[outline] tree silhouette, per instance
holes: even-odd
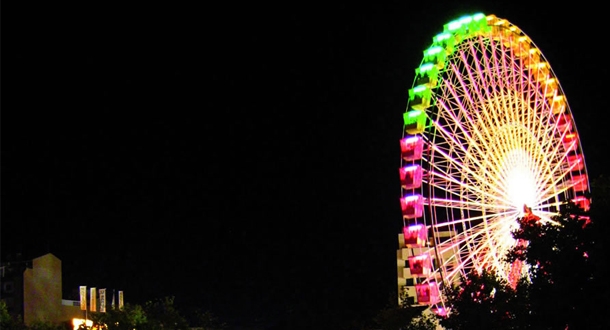
[[[520,260],[528,263],[531,282],[525,284],[520,288],[528,300],[527,307],[528,311],[521,321],[534,329],[602,329],[597,312],[597,306],[602,279],[596,271],[597,261],[602,255],[595,244],[600,238],[596,233],[595,225],[585,211],[573,203],[569,203],[561,209],[559,215],[553,217],[547,222],[534,220],[524,217],[519,220],[520,227],[512,233],[515,239],[526,241],[528,244],[518,245],[506,256],[508,261]]]
[[[516,291],[505,281],[496,276],[493,272],[484,269],[480,272],[474,270],[462,277],[459,284],[445,290],[445,295],[452,310],[448,316],[441,319],[441,325],[448,329],[458,330],[465,329],[517,329],[516,319],[518,307],[521,303]]]

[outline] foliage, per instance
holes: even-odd
[[[595,225],[583,210],[570,203],[550,222],[520,220],[520,227],[513,234],[514,238],[528,241],[527,245],[515,247],[508,255],[509,260],[521,259],[530,265],[530,273],[531,283],[522,288],[527,291],[530,312],[525,323],[536,329],[595,329],[599,321],[596,317],[596,303],[594,297],[598,296],[602,277],[595,276],[597,259],[601,257],[599,249],[595,246],[600,237],[596,237]]]
[[[101,329],[114,330],[130,330],[136,328],[142,328],[146,326],[147,322],[147,317],[142,307],[138,305],[125,304],[124,309],[110,309],[105,313],[95,312],[90,315],[93,325]]]
[[[227,324],[220,321],[211,311],[195,310],[194,324],[191,326],[204,330],[223,330],[227,329]]]
[[[27,329],[30,330],[68,330],[72,328],[66,325],[60,324],[55,324],[48,321],[36,321],[28,326]]]
[[[452,306],[450,315],[441,319],[441,325],[454,330],[469,329],[516,329],[515,321],[516,317],[515,311],[520,299],[516,292],[504,281],[491,272],[483,269],[481,272],[473,271],[462,277],[459,285],[449,288],[445,292],[448,302]]]
[[[5,330],[22,330],[26,329],[25,325],[18,319],[15,319],[9,314],[7,305],[4,301],[0,300],[0,329]]]
[[[406,292],[401,292],[401,302],[400,306],[396,306],[395,302],[395,298],[390,301],[388,307],[378,312],[373,321],[376,326],[375,329],[390,330],[433,330],[437,329],[438,319],[435,314],[426,311],[426,306],[410,306],[407,302]]]
[[[454,330],[465,329],[524,329],[549,330],[608,329],[610,326],[603,313],[599,313],[599,303],[603,301],[608,291],[608,284],[604,279],[607,267],[606,249],[603,244],[608,234],[607,226],[603,221],[610,210],[607,194],[610,190],[610,181],[606,179],[593,182],[603,192],[602,196],[592,198],[597,204],[591,204],[591,211],[587,212],[571,202],[562,208],[559,214],[548,221],[542,221],[537,217],[526,216],[519,219],[519,228],[513,232],[514,238],[526,243],[514,247],[507,256],[507,261],[521,260],[529,266],[528,278],[523,278],[514,289],[495,277],[493,273],[484,270],[480,273],[474,272],[461,279],[460,284],[446,291],[446,295],[452,308],[449,316],[440,321],[443,326]]]
[[[96,312],[91,312],[89,316],[93,323],[94,327],[103,330],[155,330],[160,329],[169,330],[186,330],[190,328],[188,323],[175,306],[173,297],[167,297],[165,298],[147,302],[144,306],[127,304],[121,309],[109,309],[106,313]],[[0,330],[60,330],[71,329],[71,326],[63,325],[58,325],[43,321],[33,323],[29,326],[24,325],[21,321],[14,319],[9,313],[5,302],[0,299]],[[195,326],[204,330],[223,330],[227,329],[227,325],[210,312],[206,311],[197,313],[198,318],[196,322]],[[87,330],[90,328],[83,324],[78,330]]]
[[[165,298],[147,302],[144,307],[144,310],[148,318],[147,324],[146,328],[152,330],[163,329],[186,330],[190,328],[185,318],[179,313],[174,304],[174,297],[165,297]]]
[[[165,329],[180,330],[189,328],[187,321],[180,314],[174,305],[174,297],[167,297],[165,298],[147,302],[144,306],[127,304],[121,309],[111,309],[104,313],[92,313],[91,318],[95,326],[100,329],[109,330],[131,330],[135,329],[150,330]]]

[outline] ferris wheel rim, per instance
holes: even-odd
[[[540,50],[524,32],[504,19],[498,18],[494,15],[472,14],[446,24],[442,33],[434,37],[432,46],[424,52],[424,58],[416,71],[413,87],[409,92],[409,105],[407,112],[411,109],[411,103],[415,99],[413,95],[418,93],[425,98],[425,93],[429,93],[428,97],[433,101],[440,101],[437,97],[429,91],[417,84],[419,78],[423,77],[422,71],[435,69],[429,65],[432,59],[449,62],[446,55],[435,55],[443,52],[450,53],[461,44],[475,38],[487,38],[492,44],[496,38],[499,45],[505,42],[527,42],[529,51],[533,49],[539,61],[533,64],[544,68],[549,80],[554,79],[554,97],[560,96],[564,105],[564,109],[561,113],[568,117],[572,127],[572,131],[576,134],[576,142],[577,154],[582,157],[581,162],[582,170],[578,170],[584,174],[584,185],[588,191],[589,183],[582,148],[576,126],[565,94],[552,68]],[[422,222],[431,230],[434,247],[427,247],[428,253],[434,253],[438,263],[433,273],[422,280],[422,283],[441,281],[441,285],[446,285],[452,281],[446,277],[454,277],[459,271],[476,265],[471,265],[467,267],[462,262],[460,255],[483,252],[476,249],[482,246],[477,241],[483,239],[478,236],[484,235],[490,239],[491,229],[479,230],[476,226],[484,226],[489,229],[493,226],[500,226],[500,221],[493,222],[491,216],[485,217],[469,230],[462,229],[460,235],[465,237],[470,235],[469,239],[477,240],[475,244],[465,244],[467,251],[459,250],[453,252],[453,258],[460,259],[456,270],[452,267],[451,272],[444,268],[444,261],[447,257],[442,256],[443,251],[438,247],[445,247],[449,251],[451,247],[443,243],[440,234],[439,228],[461,225],[468,220],[469,225],[473,219],[482,217],[479,213],[470,218],[456,218],[461,224],[456,221],[447,221],[439,222],[436,213],[437,209],[446,211],[450,209],[454,212],[452,205],[461,205],[460,210],[474,213],[487,211],[484,206],[477,210],[467,208],[466,205],[471,205],[475,203],[463,200],[465,195],[461,195],[459,200],[448,198],[435,198],[432,189],[440,189],[428,181],[427,186],[429,190],[427,198],[423,198],[428,210],[427,214],[422,214],[423,218]],[[426,116],[431,123],[420,135],[432,148],[437,147],[435,151],[440,154],[444,151],[433,143],[437,135],[437,129],[443,131],[444,125],[435,125],[433,120],[430,116],[429,108],[439,113],[437,102],[431,106],[423,106]],[[421,163],[427,162],[426,175],[436,175],[447,180],[448,187],[459,186],[462,182],[458,179],[452,177],[452,173],[434,172],[434,156],[426,160],[425,155]],[[434,87],[439,89],[443,72],[439,70],[438,72],[428,75],[428,81],[435,79],[440,82]],[[407,129],[403,129],[403,139],[418,134],[410,134]],[[509,214],[514,218],[519,214],[503,210],[497,214]],[[539,208],[549,218],[551,213],[544,211],[546,206]],[[480,175],[471,170],[468,175],[476,177]],[[401,160],[401,167],[412,162]],[[477,188],[474,193],[486,194],[482,190]],[[409,189],[402,189],[402,195]],[[438,306],[444,307],[442,300]],[[453,133],[449,132],[445,135],[448,137]],[[550,184],[546,189],[553,189]],[[489,262],[497,262],[497,260],[489,260]],[[439,45],[444,46],[439,51]],[[530,144],[535,138],[530,138]],[[457,147],[457,142],[451,147]],[[482,23],[472,24],[473,21]],[[506,232],[508,228],[501,228]],[[518,154],[515,158],[521,159]],[[465,194],[463,190],[459,194]],[[427,215],[431,219],[425,219]],[[567,162],[564,158],[563,162]]]

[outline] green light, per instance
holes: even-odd
[[[431,56],[440,53],[443,49],[443,47],[439,46],[433,46],[435,47],[430,47],[430,48],[424,51],[424,56]]]
[[[413,88],[413,92],[417,94],[418,93],[420,93],[426,90],[427,88],[427,86],[425,85],[420,85],[418,86],[417,86]]]
[[[433,40],[435,43],[439,43],[452,37],[452,34],[450,33],[441,33],[437,35],[433,38]]]
[[[422,111],[417,109],[411,109],[403,114],[403,118],[405,126],[405,130],[410,134],[419,134],[424,132],[426,124],[427,118],[426,114]]]
[[[433,69],[434,65],[435,64],[430,63],[426,63],[422,65],[421,65],[419,69],[418,68],[418,73],[424,73],[429,71]]]
[[[474,21],[478,21],[482,19],[484,19],[487,17],[482,13],[477,13],[472,16],[472,18]]]
[[[459,21],[461,24],[468,24],[472,21],[472,17],[470,16],[467,16],[460,18]]]
[[[412,110],[407,112],[407,116],[410,118],[414,118],[420,116],[422,112],[423,111],[417,110]]]
[[[457,21],[452,21],[447,24],[447,30],[452,31],[454,31],[460,28],[462,24],[460,21],[456,20]]]
[[[431,91],[428,87],[427,85],[423,84],[421,85],[415,86],[414,88],[410,89],[409,90],[409,99],[412,100],[417,96],[423,98],[428,98],[428,100],[431,96]]]

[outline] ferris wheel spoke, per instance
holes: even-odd
[[[454,97],[451,103],[457,104],[457,110],[450,107],[448,101],[441,99],[437,100],[438,105],[444,110],[439,115],[445,122],[454,124],[455,126],[444,125],[438,120],[432,122],[436,129],[440,131],[444,138],[451,142],[450,146],[459,149],[464,156],[470,156],[468,159],[478,163],[479,161],[471,153],[466,150],[465,145],[473,146],[479,154],[483,154],[483,150],[479,149],[476,141],[483,139],[479,129],[473,129],[476,125],[468,113],[464,104],[459,98],[455,89],[448,84],[451,93]],[[475,135],[478,135],[476,139],[470,135],[470,131],[474,131]],[[463,138],[463,141],[456,140],[458,136]],[[473,104],[472,98],[468,95],[471,104]],[[464,123],[459,117],[465,118]],[[448,131],[447,128],[458,131]]]
[[[457,267],[454,267],[454,272],[458,272],[462,270],[468,265],[473,266],[480,262],[480,260],[475,260],[480,253],[486,249],[484,238],[485,234],[481,224],[478,226],[473,228],[454,237],[446,244],[439,247],[440,254],[443,255],[452,254],[456,256],[455,260],[451,260],[448,264],[454,263],[458,263]],[[450,273],[449,276],[453,277],[457,273]]]
[[[482,197],[496,201],[495,205],[506,205],[510,204],[504,193],[493,194],[480,188],[476,184],[461,182],[446,173],[441,173],[436,171],[428,172],[429,179],[428,184],[432,187],[440,189],[453,196],[456,198],[464,198],[470,195],[473,196],[478,196],[471,199],[476,200]],[[436,180],[433,178],[438,178],[441,180]]]
[[[494,216],[495,217],[489,217],[486,221],[466,232],[462,235],[463,239],[460,244],[464,244],[469,247],[471,255],[477,256],[479,263],[488,263],[490,259],[495,261],[493,262],[499,265],[499,261],[508,250],[512,244],[512,240],[505,240],[501,239],[504,235],[499,235],[496,233],[501,233],[506,234],[506,230],[500,229],[507,226],[507,222],[498,217]],[[491,232],[493,237],[488,237]],[[480,254],[484,257],[479,257]]]
[[[548,159],[552,159],[556,160],[555,163],[549,162],[547,164],[546,170],[551,173],[555,173],[560,170],[560,166],[567,161],[567,152],[564,150],[569,150],[575,147],[577,141],[572,141],[568,146],[564,146],[560,143],[549,144],[545,151],[548,156]],[[560,136],[560,140],[563,141],[568,133],[566,129]]]
[[[491,269],[512,285],[528,270],[525,263],[509,264],[505,254],[518,242],[511,234],[517,227],[524,205],[530,207],[543,223],[554,223],[554,217],[565,203],[583,195],[582,190],[589,187],[580,143],[570,110],[561,87],[550,66],[535,44],[519,29],[504,19],[479,14],[459,19],[444,26],[446,30],[434,37],[432,46],[424,52],[423,64],[417,70],[417,82],[409,92],[409,109],[424,110],[428,118],[420,140],[421,155],[416,158],[421,166],[421,194],[424,206],[421,216],[431,233],[429,244],[417,249],[417,254],[430,254],[434,264],[428,275],[419,277],[417,283],[438,282],[441,287],[455,284],[472,269]],[[403,164],[413,164],[411,160],[403,152]],[[403,193],[409,194],[413,192],[403,181]],[[446,306],[442,296],[440,303],[430,302],[435,306]],[[410,218],[404,218],[405,223],[411,223]]]
[[[475,201],[471,201],[450,199],[434,198],[426,199],[424,204],[436,207],[443,207],[456,209],[473,210],[479,211],[486,210],[504,210],[505,207],[494,204],[487,204]]]
[[[489,132],[488,128],[500,127],[503,124],[498,120],[504,116],[490,115],[496,109],[501,109],[506,108],[499,104],[500,99],[505,102],[505,97],[498,98],[498,97],[493,98],[488,96],[491,100],[487,102],[496,103],[496,106],[487,105],[488,111],[484,111],[476,112],[479,124],[470,124],[476,133],[482,130],[488,133],[485,138],[478,134],[479,142],[470,144],[476,146],[482,144],[488,150],[496,150],[490,154],[478,149],[479,154],[489,154],[486,158],[486,164],[481,168],[487,168],[493,171],[501,161],[507,150],[514,149],[508,143],[507,139],[494,140]],[[485,70],[478,66],[474,70],[470,70],[467,65],[469,79],[474,81],[472,71],[478,72],[480,76],[484,75],[484,71],[490,71],[490,69]],[[476,84],[471,86],[479,97],[480,103],[486,103],[485,98]],[[461,86],[467,91],[469,90],[465,85],[464,79],[460,78],[459,72],[454,64],[452,71],[456,73]],[[460,57],[463,63],[468,60],[464,54],[464,52],[460,52]],[[474,65],[478,65],[479,61],[474,53]],[[486,91],[489,89],[495,89],[495,87],[485,87],[485,85],[481,88]],[[466,118],[471,118],[467,111],[463,111],[466,113]],[[448,88],[451,92],[453,87],[449,84]],[[485,146],[490,143],[492,146]],[[495,176],[500,176],[496,172]],[[455,96],[456,92],[451,93]],[[473,123],[473,119],[469,121]],[[471,95],[467,92],[466,94]]]
[[[479,223],[484,220],[486,221],[494,217],[511,218],[517,219],[517,215],[516,211],[512,210],[508,211],[504,210],[491,214],[479,215],[467,217],[456,219],[447,220],[436,224],[432,227],[436,230],[447,230],[452,227],[459,224],[472,223]]]
[[[462,130],[469,138],[469,145],[475,148],[479,154],[484,154],[483,150],[479,148],[479,144],[472,142],[481,141],[486,141],[490,139],[492,135],[489,125],[484,125],[478,124],[472,117],[474,111],[468,111],[460,99],[466,99],[471,106],[470,109],[477,109],[479,104],[484,104],[487,97],[482,95],[481,88],[487,92],[486,85],[479,89],[478,85],[473,83],[469,84],[466,82],[466,78],[472,82],[476,81],[473,71],[476,71],[481,77],[483,74],[480,68],[478,67],[471,70],[464,52],[460,51],[461,59],[464,65],[467,74],[465,78],[458,66],[452,63],[449,70],[452,74],[453,80],[458,82],[457,86],[463,91],[465,97],[461,98],[456,89],[452,83],[447,83],[446,86],[455,102],[458,106],[459,111],[466,120],[471,131],[476,135],[476,139],[472,138],[463,128]],[[453,116],[447,121],[451,123],[461,123],[458,119]],[[449,111],[441,112],[441,115],[445,113],[451,116],[453,112],[445,106],[443,107]],[[473,94],[477,96],[477,101],[473,100]],[[475,110],[474,114],[479,116]],[[471,55],[476,58],[476,54]],[[486,84],[482,79],[482,84]],[[474,62],[477,63],[476,59]]]
[[[548,183],[545,188],[540,194],[542,196],[546,196],[552,192],[550,191],[556,191],[559,193],[563,193],[575,186],[582,183],[587,178],[581,177],[581,181],[573,182],[567,179],[571,172],[567,171],[561,172],[557,171],[557,172],[553,171],[552,173],[556,173],[554,177],[550,178],[549,179]],[[559,166],[560,164],[556,165]]]
[[[466,169],[468,176],[469,176],[474,178],[480,182],[488,182],[479,175],[476,172],[465,167],[464,164],[468,164],[473,163],[473,166],[477,168],[485,168],[484,165],[472,153],[465,149],[464,144],[460,141],[456,140],[455,133],[447,131],[446,128],[434,121],[433,124],[438,131],[449,143],[449,147],[443,148],[437,144],[431,144],[432,149],[440,154],[442,159],[447,161],[457,168],[461,168],[463,172]],[[469,137],[471,143],[476,145],[476,141]],[[439,104],[443,107],[444,103],[439,100]],[[455,157],[453,157],[449,154],[452,150]],[[482,153],[482,151],[478,150]]]
[[[453,190],[440,184],[440,182],[472,192],[507,203],[508,201],[499,197],[504,196],[504,192],[495,185],[489,182],[489,180],[479,174],[475,170],[462,166],[463,162],[460,162],[450,156],[444,151],[434,146],[431,147],[440,154],[451,164],[451,167],[447,166],[445,167],[459,169],[459,173],[465,174],[473,180],[470,184],[460,181],[450,174],[453,173],[440,172],[444,170],[439,166],[431,163],[433,170],[427,173],[429,177],[428,180],[429,184],[436,186],[444,190]],[[495,195],[477,187],[477,183],[484,184],[491,190],[496,193]],[[439,178],[441,182],[433,180],[435,178]]]

